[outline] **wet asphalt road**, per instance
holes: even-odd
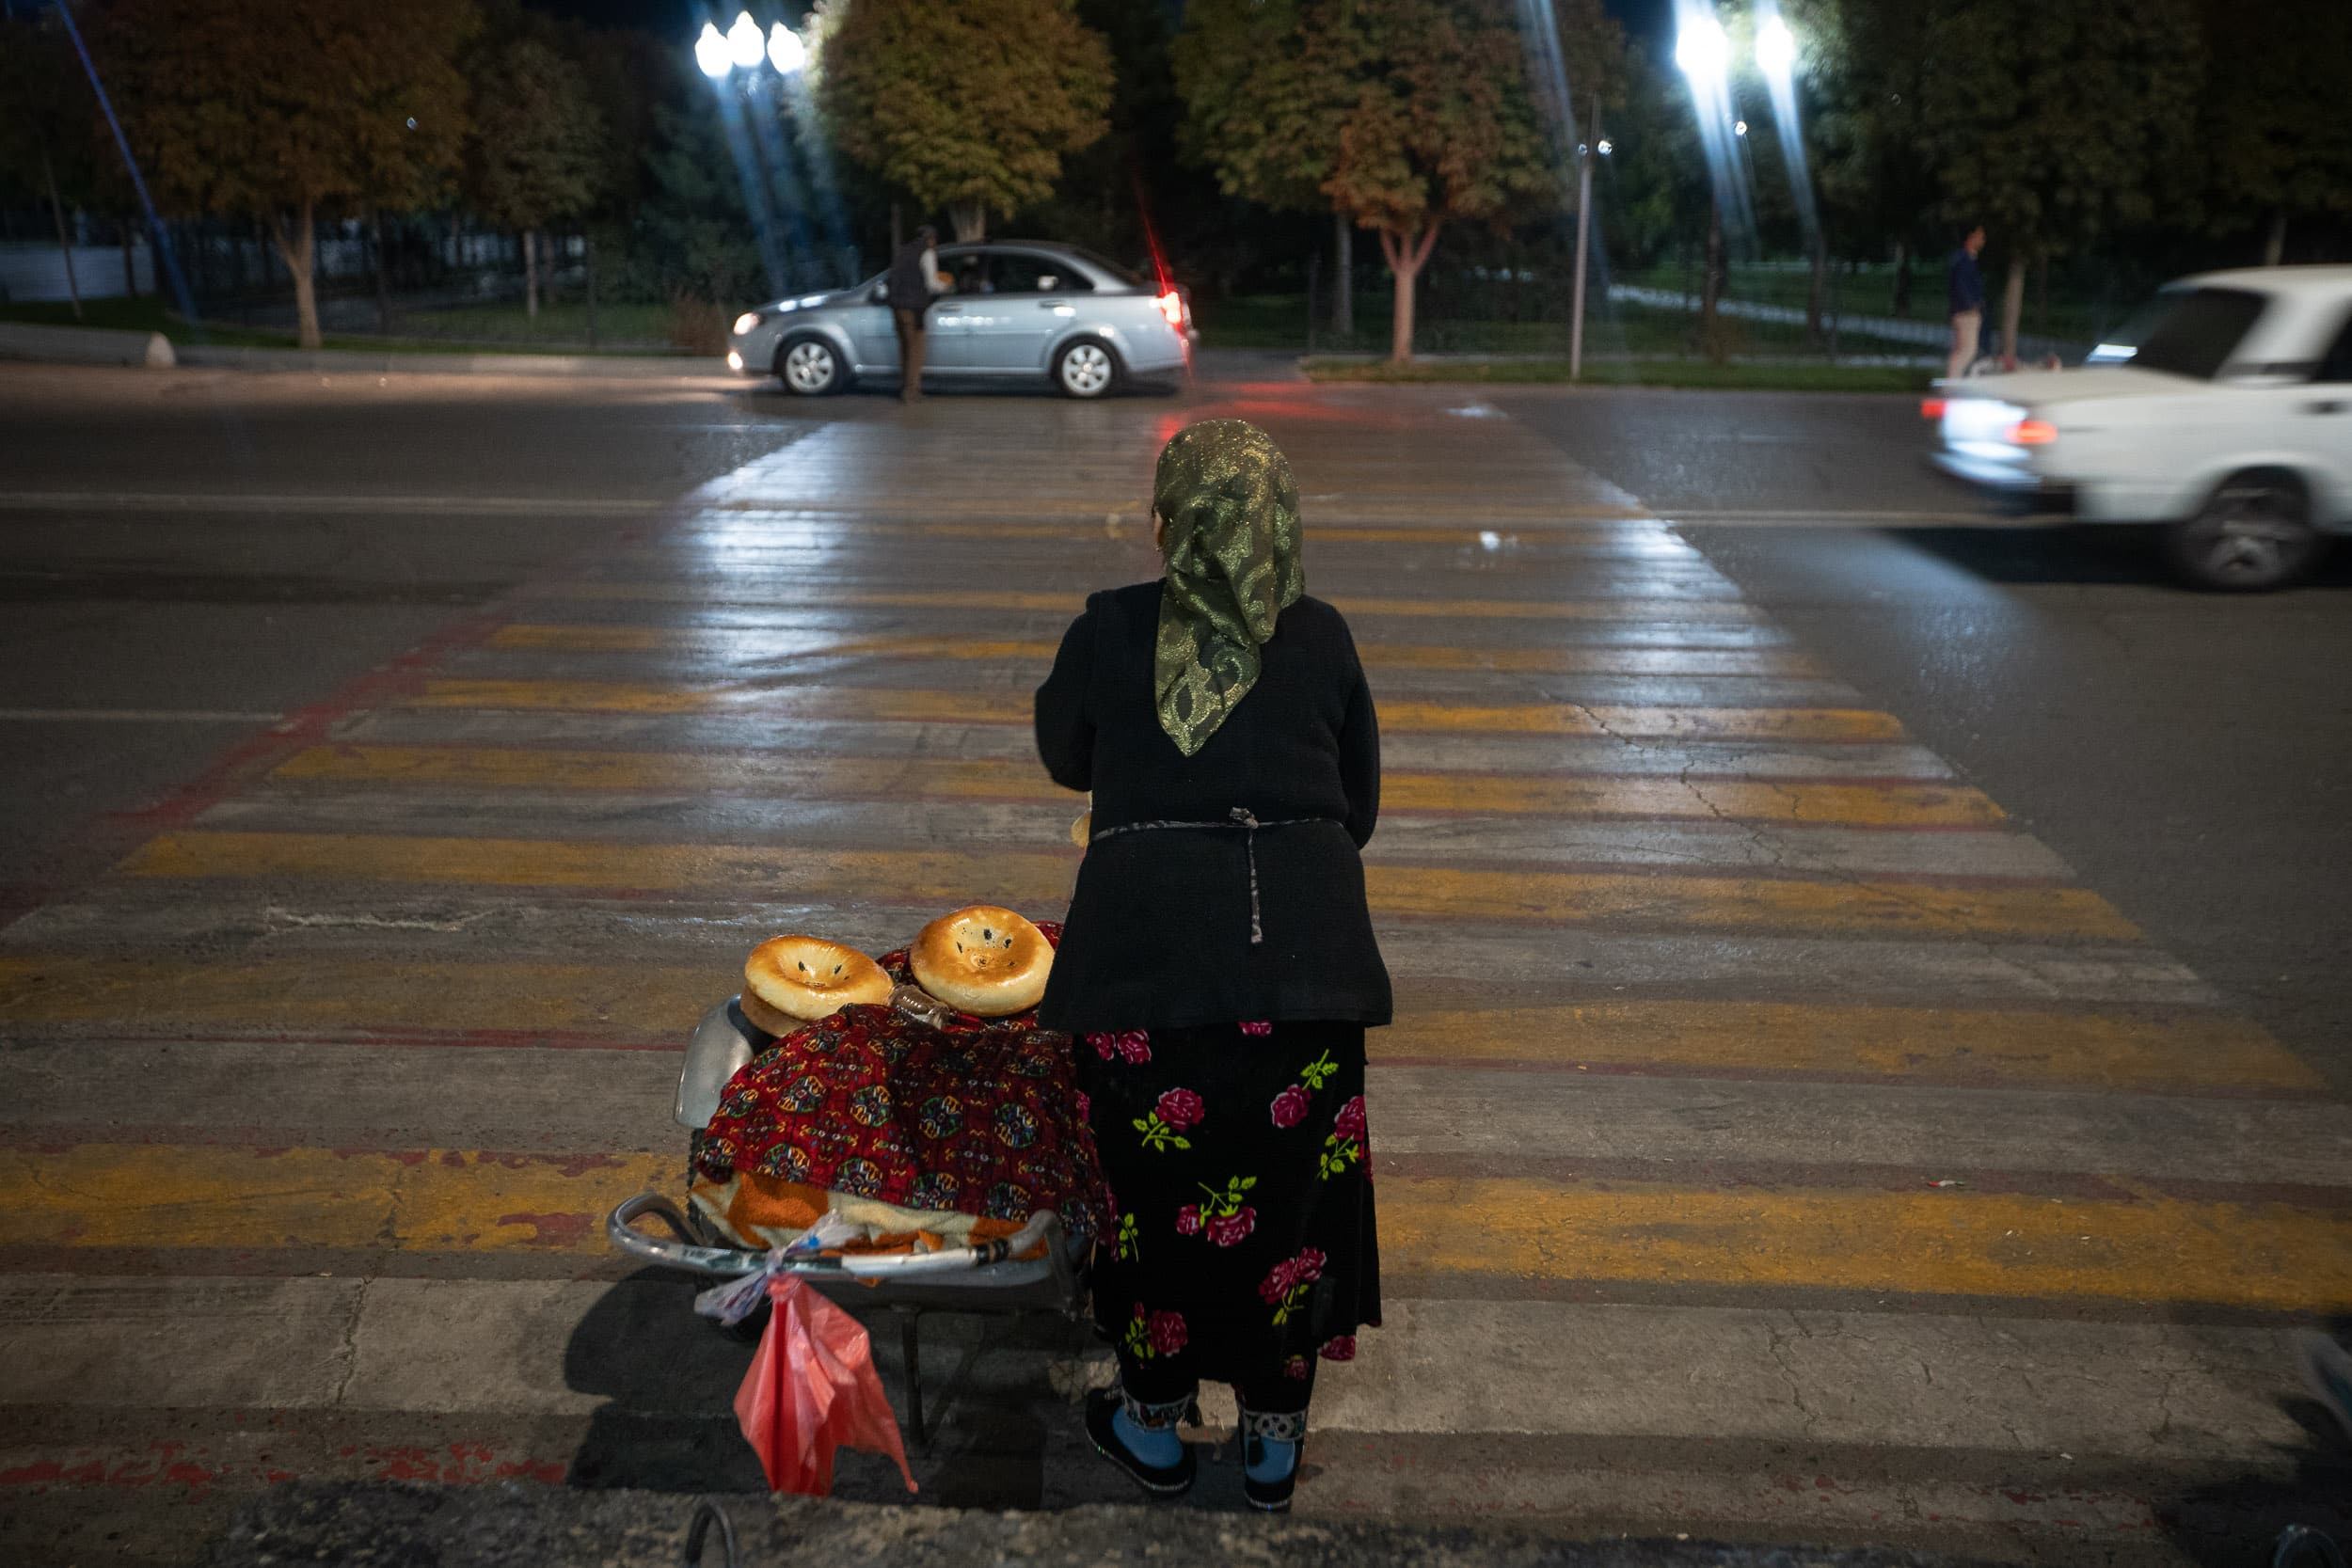
[[[1025,769],[1030,644],[1058,629],[1030,600],[1149,558],[1134,521],[1150,451],[1172,422],[1201,407],[1249,414],[1280,433],[1358,542],[1321,558],[1400,699],[1392,773],[1420,771],[1382,828],[1421,1026],[1382,1068],[1384,1224],[1406,1257],[1440,1258],[1415,1196],[1532,1167],[1529,1196],[1589,1240],[1718,1223],[1729,1240],[1612,1265],[1472,1234],[1450,1261],[1398,1271],[1395,1330],[1337,1380],[1319,1506],[1511,1512],[1642,1528],[1708,1508],[1745,1533],[1873,1533],[1921,1508],[1963,1507],[1978,1534],[2043,1561],[2143,1561],[2143,1509],[2219,1479],[2214,1508],[2270,1527],[2333,1483],[2342,1450],[2315,1436],[2317,1480],[2236,1482],[2257,1456],[2302,1455],[2274,1328],[2335,1287],[2292,1291],[2341,1207],[2331,1106],[2290,1099],[2293,1064],[2231,1033],[2169,965],[2219,987],[2343,1090],[2347,639],[2342,562],[2316,586],[2255,601],[2184,594],[2163,583],[2141,539],[1957,527],[1966,504],[1924,473],[1908,400],[1629,392],[1310,391],[1263,363],[1211,365],[1213,385],[1121,407],[945,398],[807,404],[721,380],[689,386],[22,372],[0,379],[0,915],[29,1085],[16,1177],[76,1136],[115,1177],[112,1212],[151,1224],[117,1259],[55,1196],[8,1253],[23,1280],[0,1343],[59,1344],[87,1362],[54,1408],[15,1401],[0,1453],[56,1451],[69,1479],[184,1450],[223,1479],[179,1497],[215,1518],[238,1476],[364,1459],[403,1474],[716,1487],[743,1481],[723,1413],[740,1348],[702,1332],[673,1282],[626,1275],[599,1236],[606,1169],[673,1173],[672,1037],[752,924],[837,900],[861,942],[908,928],[906,909],[824,882],[851,855],[961,852],[959,876],[1047,823],[1016,788],[990,815],[922,796],[925,763]],[[997,1506],[1096,1501],[1101,1481],[1058,1418],[1041,1420],[1041,1353],[961,1357],[970,1422],[925,1461],[931,1497]],[[2051,1203],[2141,1212],[2106,1181],[2179,1164],[2119,1285],[2036,1273],[2033,1244],[1975,1257],[1910,1205],[1933,1200],[2053,1224]],[[1481,729],[1482,701],[1540,724],[1604,714],[1714,723],[1740,703],[1899,721],[1906,742]],[[1989,1001],[2019,1019],[2018,1077],[1939,1078],[1926,1052],[1861,1074],[1842,1054]],[[1626,1057],[1657,1069],[1581,1077],[1611,1029],[1557,1029],[1489,1072],[1450,1056],[1460,997],[1629,1022]],[[192,1355],[159,1370],[185,1409],[158,1423],[90,1343],[212,1344],[250,1320],[284,1341],[218,1367]],[[789,845],[809,905],[694,901],[707,860]],[[1874,887],[1975,910],[1971,940],[1889,933]],[[2135,1007],[2212,1029],[2212,1060],[2130,1058]],[[1498,876],[1559,889],[1522,940],[1482,925]],[[229,1196],[149,1220],[159,1161],[217,1175]],[[2301,1250],[2200,1216],[2275,1198]],[[1004,699],[996,727],[924,721],[934,689]],[[557,746],[644,781],[609,793],[560,776]],[[108,1073],[124,1101],[78,1105],[55,1063]],[[1493,556],[1475,510],[1529,521],[1526,554]],[[1757,998],[1800,1022],[1768,1037],[1710,1009]],[[1000,651],[938,667],[940,634],[993,628]],[[563,837],[602,871],[573,888],[533,847]],[[2077,1513],[2114,1521],[2114,1556],[2070,1544]],[[644,525],[701,482],[729,475],[665,532]],[[1939,878],[1947,856],[2007,856],[2007,873]],[[2213,1279],[2211,1239],[2273,1295]],[[2094,894],[2147,930],[2150,949],[2113,940]],[[2044,922],[2074,944],[2002,969]],[[174,816],[169,792],[256,746]],[[773,688],[739,734],[727,691]],[[425,644],[389,689],[366,683],[386,659]]]
[[[2352,854],[2352,548],[2339,548],[2311,584],[2277,594],[2236,598],[2185,591],[2167,578],[2143,530],[1947,526],[1942,518],[1974,511],[1970,498],[1925,467],[1926,429],[1911,398],[1629,391],[1495,397],[1496,404],[1671,518],[1731,578],[1867,697],[1895,713],[2144,927],[2347,1089],[2352,1087],[2352,903],[2343,894]]]

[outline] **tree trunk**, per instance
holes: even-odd
[[[526,286],[526,319],[536,320],[539,305],[539,283],[538,279],[536,230],[526,230],[521,236]]]
[[[74,318],[79,321],[83,316],[74,266],[72,243],[64,218],[52,166],[44,145],[40,149],[40,160],[61,255],[70,301]]]
[[[284,214],[272,214],[271,222],[272,236],[280,258],[292,277],[294,290],[299,347],[309,350],[319,349],[322,341],[318,315],[313,269],[315,257],[314,203],[306,199],[298,210],[291,231]]]
[[[1894,315],[1899,319],[1907,319],[1910,313],[1913,272],[1911,251],[1907,241],[1898,241],[1896,250],[1896,270],[1892,306]]]
[[[598,341],[596,263],[593,233],[583,233],[583,253],[587,344],[592,350],[597,347]]]
[[[2014,371],[2019,365],[2019,332],[2026,279],[2027,262],[2022,250],[2012,254],[2006,277],[2002,309],[2002,357],[2004,370]]]
[[[1334,213],[1335,261],[1334,266],[1332,323],[1335,336],[1343,347],[1352,341],[1353,326],[1352,278],[1352,238],[1355,226],[1352,216],[1343,213]]]
[[[976,202],[950,203],[948,213],[956,243],[962,244],[985,241],[987,214],[985,205]]]
[[[1718,309],[1723,280],[1724,239],[1720,201],[1710,201],[1709,221],[1705,250],[1699,330],[1703,349],[1710,358],[1721,358],[1720,335],[1718,329]]]
[[[135,299],[138,295],[135,263],[135,231],[131,220],[126,218],[119,224],[122,255],[124,292],[127,298]]]
[[[1819,340],[1822,334],[1823,306],[1827,262],[1826,249],[1822,241],[1817,237],[1813,243],[1806,317],[1807,333],[1811,339]]]
[[[1417,278],[1436,244],[1440,226],[1434,223],[1418,236],[1380,230],[1380,244],[1394,278],[1391,363],[1402,365],[1412,361]]]
[[[2281,207],[2274,210],[2265,243],[2264,265],[2274,267],[2281,264],[2287,228],[2287,214]]]
[[[371,213],[373,245],[374,252],[374,274],[378,334],[389,337],[391,332],[391,310],[389,282],[389,261],[386,254],[384,230],[381,211]]]

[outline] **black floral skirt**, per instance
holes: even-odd
[[[1079,1081],[1109,1191],[1108,1216],[1095,1255],[1094,1299],[1097,1322],[1117,1347],[1130,1413],[1146,1425],[1171,1425],[1201,1379],[1231,1383],[1249,1412],[1305,1412],[1317,1359],[1351,1360],[1359,1327],[1379,1323],[1377,1247],[1364,1100],[1365,1032],[1359,1023],[1307,1022],[1246,1023],[1088,1035],[1078,1042]]]

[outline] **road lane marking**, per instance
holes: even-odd
[[[273,770],[274,779],[301,783],[434,784],[501,789],[571,789],[673,792],[748,791],[818,800],[864,796],[907,799],[984,799],[1073,801],[1076,797],[1052,783],[1034,764],[990,759],[715,756],[639,752],[327,744],[302,752]],[[1860,784],[1652,778],[1576,779],[1389,771],[1380,782],[1384,811],[1740,820],[1896,827],[1992,827],[2006,816],[1988,797],[1968,786],[1895,783]]]
[[[1382,1157],[1415,1156],[1519,1175],[1561,1169],[1623,1170],[1668,1164],[1695,1180],[1733,1168],[1759,1175],[1801,1168],[1839,1184],[1920,1186],[1922,1171],[1982,1184],[2005,1172],[2033,1173],[2003,1183],[2064,1196],[2070,1180],[2136,1178],[2180,1196],[2208,1196],[2215,1186],[2352,1190],[2352,1129],[2341,1102],[2324,1098],[2136,1094],[2106,1088],[1962,1086],[1925,1081],[1834,1081],[1589,1072],[1478,1071],[1458,1058],[1419,1067],[1374,1060],[1366,1086]],[[296,1035],[278,1039],[19,1038],[10,1049],[13,1095],[0,1109],[0,1143],[55,1148],[60,1141],[398,1148],[422,1137],[468,1148],[675,1152],[683,1135],[668,1114],[680,1060],[669,1051],[344,1041]]]
[[[749,596],[732,588],[715,596],[702,588],[657,581],[633,582],[566,579],[531,587],[527,596],[533,601],[675,603],[703,607],[717,603],[780,609],[891,608],[1052,612],[1075,616],[1084,607],[1087,592],[1043,593],[970,590],[886,590],[848,587],[814,592],[783,584]],[[1490,619],[1541,619],[1760,624],[1767,618],[1752,606],[1738,600],[1647,600],[1637,598],[1435,598],[1341,595],[1330,601],[1346,615]]]
[[[2060,1201],[2029,1193],[1677,1185],[1666,1180],[1549,1181],[1521,1178],[1388,1175],[1379,1180],[1384,1255],[1393,1268],[1415,1273],[1726,1287],[1833,1289],[2051,1300],[2103,1298],[2315,1313],[2352,1307],[2352,1212],[2307,1209],[2276,1201],[2197,1201],[2151,1193]],[[667,1190],[677,1181],[677,1154],[529,1155],[443,1148],[389,1151],[81,1143],[67,1155],[0,1147],[0,1246],[395,1250],[415,1252],[604,1254],[603,1216],[632,1193]]]
[[[287,718],[284,713],[217,710],[171,710],[89,708],[0,708],[0,722],[98,722],[242,724],[277,723]]]
[[[707,655],[717,661],[769,666],[798,659],[888,658],[1052,664],[1057,645],[1051,641],[916,636],[840,637],[822,634],[632,626],[516,623],[502,627],[485,642],[490,649],[580,654],[672,653]],[[1597,647],[1538,648],[1471,647],[1367,642],[1360,647],[1364,664],[1371,670],[1486,671],[1502,673],[1607,673],[1639,675],[1820,676],[1824,669],[1812,656],[1783,650]]]
[[[685,686],[612,681],[434,678],[402,703],[412,707],[664,714],[724,712],[859,721],[1027,724],[1033,721],[1033,702],[1026,694],[883,688],[836,688],[745,682],[713,686]],[[1549,704],[1496,705],[1398,700],[1379,705],[1382,731],[1602,736],[1639,739],[1761,739],[1837,743],[1901,741],[1908,736],[1894,716],[1874,710],[1831,707],[1735,707]]]
[[[1374,1062],[1677,1074],[2102,1088],[2154,1094],[2238,1093],[2326,1096],[2326,1083],[2256,1025],[2215,1009],[1953,1008],[1744,1001],[1640,1001],[1438,1011],[1414,1009],[1409,995],[1394,1024],[1368,1036]],[[740,986],[739,962],[732,949],[697,963],[455,960],[415,955],[392,964],[339,964],[332,986],[320,984],[321,958],[310,955],[195,961],[61,953],[0,955],[0,1019],[21,1028],[112,1024],[127,1031],[231,1029],[280,1036],[294,1032],[513,1048],[569,1045],[678,1051],[702,1013]]]
[[[122,863],[124,875],[161,878],[312,878],[381,882],[686,892],[723,887],[790,887],[798,897],[860,899],[887,888],[894,899],[992,897],[1016,907],[1058,901],[1071,886],[1074,857],[1065,854],[875,850],[807,851],[764,846],[638,845],[590,841],[187,832],[159,835]],[[2101,896],[2077,887],[2026,885],[1968,887],[1910,882],[1559,872],[1507,872],[1375,863],[1365,871],[1374,913],[1469,920],[1918,936],[2014,937],[2040,940],[2137,941],[2140,933]]]

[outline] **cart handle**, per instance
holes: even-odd
[[[780,1271],[802,1275],[846,1275],[855,1277],[892,1278],[965,1271],[1004,1261],[1045,1241],[1048,1264],[1057,1281],[1070,1278],[1068,1249],[1058,1214],[1040,1211],[1013,1236],[943,1251],[898,1254],[817,1256],[784,1260]],[[695,1244],[688,1218],[664,1195],[644,1192],[621,1202],[608,1217],[607,1235],[614,1248],[648,1263],[721,1276],[740,1276],[765,1266],[767,1253]],[[676,1240],[655,1237],[635,1227],[639,1218],[658,1219]]]

